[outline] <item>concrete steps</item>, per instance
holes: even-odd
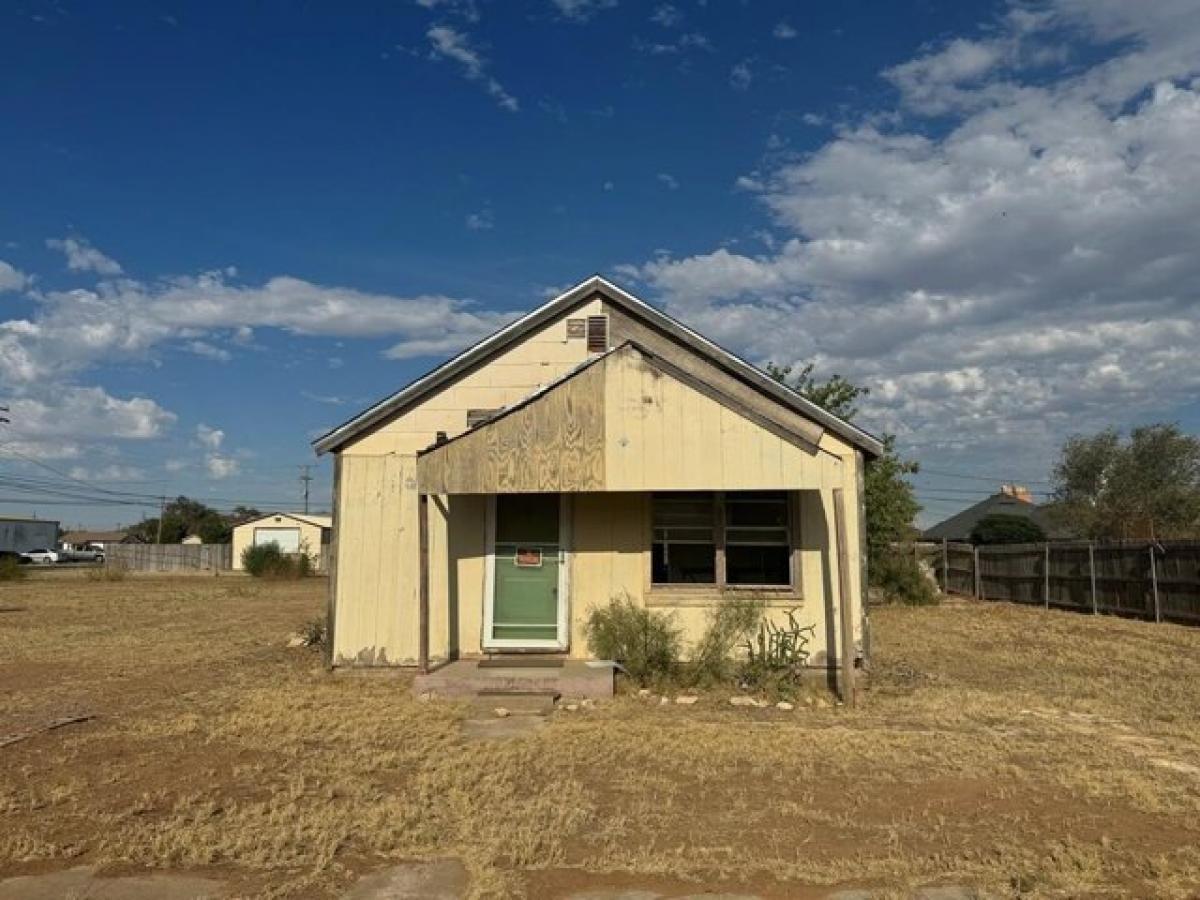
[[[415,678],[412,691],[418,696],[466,699],[501,693],[513,696],[533,695],[550,696],[565,699],[606,699],[613,697],[613,670],[606,666],[592,666],[581,660],[563,660],[561,666],[545,667],[523,665],[479,667],[477,660],[458,660]]]

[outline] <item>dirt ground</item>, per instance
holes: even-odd
[[[358,876],[396,860],[453,857],[463,860],[479,895],[553,897],[582,886],[643,886],[662,891],[751,890],[769,897],[816,897],[828,886],[884,887],[900,894],[915,885],[958,883],[1001,897],[1193,897],[1200,888],[1200,630],[989,604],[874,611],[875,667],[859,708],[735,709],[719,694],[686,708],[625,696],[591,710],[555,714],[549,726],[524,739],[469,743],[460,732],[463,706],[412,700],[406,679],[330,678],[313,650],[287,647],[287,637],[324,608],[324,582],[262,583],[236,577],[142,578],[95,583],[79,572],[38,573],[24,582],[0,584],[0,739],[72,714],[95,716],[0,748],[0,877],[91,864],[113,873],[167,868],[226,880],[236,896],[336,898]]]

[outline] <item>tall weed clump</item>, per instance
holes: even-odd
[[[694,681],[702,685],[710,685],[732,681],[736,678],[739,665],[739,651],[759,629],[764,617],[765,601],[759,596],[726,595],[709,611],[706,629],[692,652],[691,673]]]
[[[940,601],[940,595],[918,562],[912,555],[896,550],[889,550],[872,563],[871,576],[872,585],[883,595],[886,602],[912,606],[937,605]]]
[[[618,661],[631,678],[641,685],[671,680],[678,670],[682,646],[682,635],[673,618],[637,605],[626,595],[622,594],[612,599],[607,605],[594,608],[589,613],[585,628],[589,648],[594,657]]]

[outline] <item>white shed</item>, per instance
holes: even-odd
[[[319,571],[323,571],[326,555],[323,550],[329,543],[332,524],[332,516],[298,513],[275,512],[244,522],[234,527],[232,535],[232,569],[242,570],[242,554],[247,547],[275,543],[282,552],[292,554],[304,553],[311,558]]]

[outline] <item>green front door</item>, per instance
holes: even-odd
[[[560,541],[560,497],[555,494],[518,494],[496,496],[494,593],[490,642],[495,646],[542,647],[558,644]]]

